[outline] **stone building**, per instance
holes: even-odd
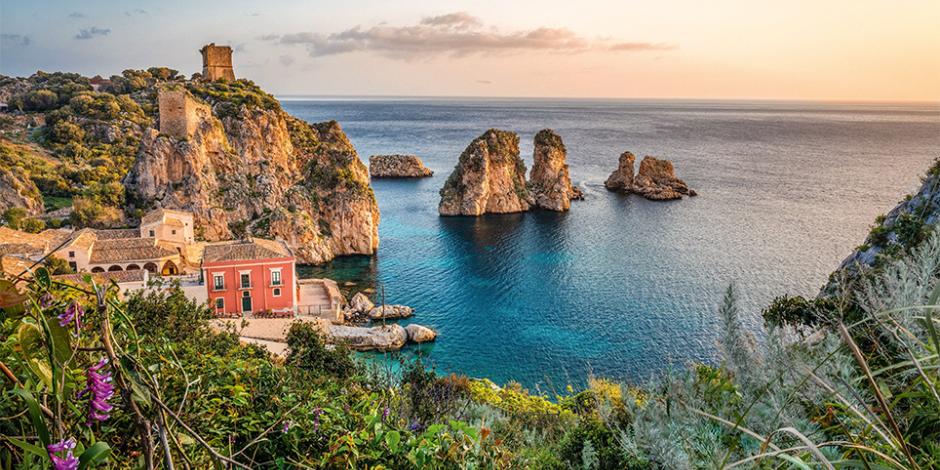
[[[197,111],[200,106],[185,89],[161,88],[158,92],[159,122],[159,129],[160,133],[182,140],[190,138],[194,133],[199,122]]]
[[[210,81],[222,80],[227,81],[234,81],[235,79],[232,63],[232,49],[228,46],[216,46],[213,42],[200,49],[203,60],[203,79]]]

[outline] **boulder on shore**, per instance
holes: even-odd
[[[639,170],[634,178],[633,174],[634,154],[625,151],[620,157],[618,168],[609,177],[605,183],[605,187],[610,190],[637,194],[651,200],[667,200],[680,199],[684,196],[697,196],[696,192],[688,187],[684,181],[676,177],[673,164],[668,160],[647,156],[641,161]]]
[[[364,294],[361,292],[355,294],[352,298],[349,303],[348,310],[355,312],[368,312],[375,307],[374,303]]]
[[[568,210],[572,199],[578,200],[583,198],[583,194],[580,189],[572,186],[568,166],[566,162],[566,148],[560,136],[551,129],[543,129],[535,135],[534,146],[533,165],[530,175],[528,187],[534,198],[535,205],[544,209],[562,212]]]
[[[371,350],[388,351],[402,349],[408,338],[405,328],[396,324],[390,324],[373,327],[360,327],[340,325],[330,325],[327,331],[329,343],[343,343],[351,349],[359,351]]]
[[[411,307],[403,305],[381,305],[373,308],[369,310],[369,316],[373,321],[387,319],[398,319],[411,317],[414,313],[414,309]]]
[[[424,326],[416,324],[410,324],[405,327],[407,335],[409,341],[415,343],[422,343],[436,340],[437,334],[434,330]]]
[[[503,213],[524,212],[530,209],[533,202],[525,181],[526,167],[519,154],[519,137],[513,132],[490,129],[478,138],[474,139],[461,155],[457,165],[440,192],[439,214],[446,216],[456,216],[460,215],[477,216],[487,213]]]
[[[412,178],[429,177],[433,175],[433,171],[424,166],[423,162],[419,157],[412,155],[374,155],[369,158],[369,173],[372,178]]]

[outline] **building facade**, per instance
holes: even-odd
[[[295,312],[297,291],[296,286],[296,258],[284,242],[252,238],[247,240],[206,244],[202,264],[202,272],[210,305],[217,315],[231,316],[265,312],[282,313]]]

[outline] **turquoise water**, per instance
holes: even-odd
[[[717,306],[728,283],[735,283],[750,327],[760,325],[760,308],[781,294],[814,295],[830,273],[864,237],[873,219],[916,187],[929,162],[940,155],[940,108],[931,106],[702,102],[491,100],[283,100],[285,110],[308,121],[338,120],[363,158],[380,153],[415,153],[435,172],[434,177],[420,180],[373,180],[382,217],[377,257],[347,257],[305,272],[373,289],[388,302],[415,306],[415,321],[438,329],[439,341],[421,350],[439,371],[464,373],[543,389],[581,383],[591,374],[637,382],[667,367],[716,359]],[[565,139],[572,179],[586,191],[586,201],[575,202],[568,214],[541,212],[473,218],[442,218],[437,215],[438,192],[466,145],[490,126],[519,132],[524,160],[531,166],[532,140],[538,129],[552,127]],[[679,173],[701,196],[680,201],[658,202],[606,192],[602,184],[624,150],[672,159]]]

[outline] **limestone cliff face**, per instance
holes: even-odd
[[[572,186],[566,159],[567,155],[565,146],[560,136],[550,129],[545,129],[536,134],[534,144],[533,166],[529,177],[529,188],[534,198],[535,205],[544,209],[556,211],[567,211],[570,207],[570,200],[575,199],[583,199],[583,193],[577,188]]]
[[[696,192],[689,188],[687,184],[676,176],[672,162],[663,159],[647,156],[641,161],[638,173],[634,176],[634,169],[635,156],[629,152],[624,152],[620,157],[618,167],[605,182],[605,187],[610,190],[637,194],[651,200],[667,200],[680,199],[684,196],[697,196]]]
[[[439,214],[447,216],[465,215],[476,216],[486,213],[502,213],[523,212],[529,210],[533,201],[526,186],[525,175],[526,170],[525,165],[519,155],[519,138],[515,133],[493,129],[490,129],[472,142],[461,155],[457,165],[440,192]]]
[[[433,175],[433,171],[425,167],[421,159],[414,155],[374,155],[369,158],[369,173],[372,178],[412,178],[429,177]]]
[[[135,164],[124,181],[129,196],[141,207],[155,206],[187,210],[194,212],[197,236],[210,241],[249,235],[286,239],[301,262],[318,263],[327,261],[338,255],[374,253],[378,246],[379,211],[364,166],[338,124],[331,122],[311,125],[290,116],[281,110],[242,106],[233,114],[229,105],[220,114],[218,102],[214,109],[202,103],[195,109],[196,123],[191,137],[181,139],[162,134],[153,128],[145,130]]]
[[[30,215],[38,215],[42,213],[44,209],[43,202],[38,189],[30,179],[17,174],[5,168],[0,168],[0,214],[11,208],[22,208]]]

